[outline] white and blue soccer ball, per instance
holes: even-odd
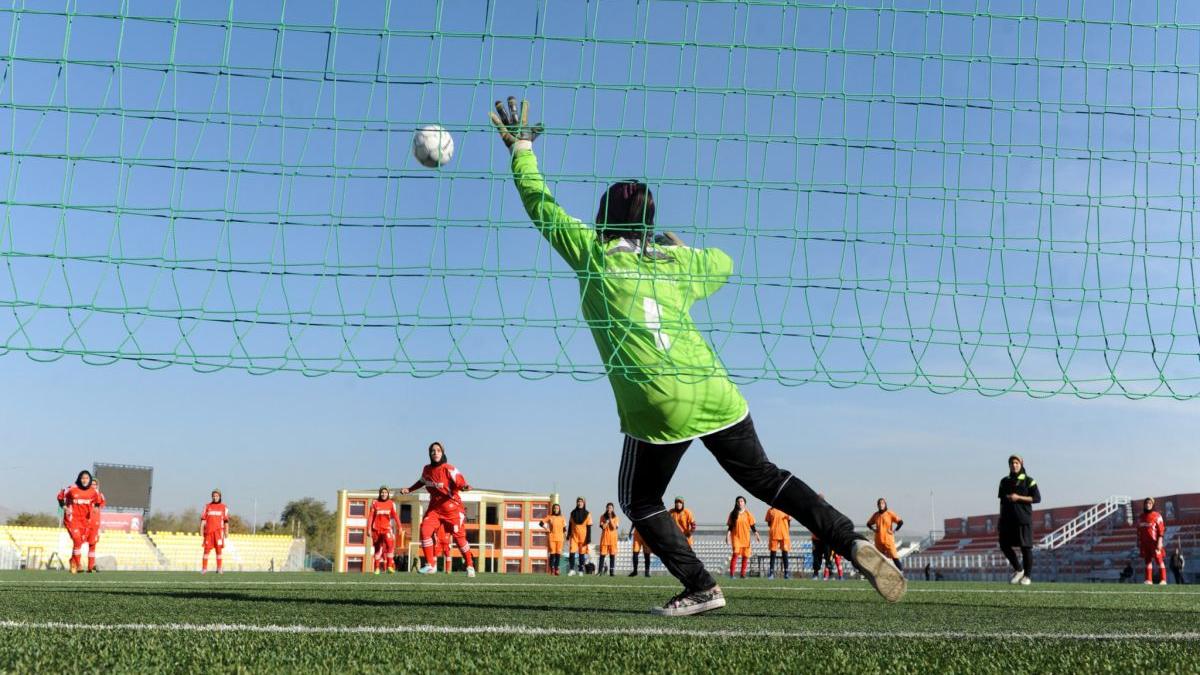
[[[445,129],[438,125],[429,125],[419,128],[413,135],[413,155],[419,163],[428,168],[435,168],[445,165],[451,160],[454,150],[454,143],[451,134]]]

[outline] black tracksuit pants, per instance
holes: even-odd
[[[667,487],[691,441],[669,444],[652,444],[626,436],[620,468],[618,492],[621,507],[666,568],[689,590],[707,590],[717,584],[689,546],[686,538],[670,516],[662,500]],[[701,441],[730,476],[756,498],[787,513],[840,554],[849,558],[854,542],[862,538],[855,533],[852,522],[817,495],[809,486],[789,472],[782,470],[769,461],[749,416],[732,427],[701,437]]]

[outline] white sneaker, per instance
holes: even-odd
[[[684,591],[674,597],[662,607],[656,607],[651,610],[653,614],[672,617],[693,615],[721,608],[726,605],[722,590],[718,585],[706,591]]]
[[[1023,575],[1019,583],[1019,584],[1023,586],[1027,586],[1031,585],[1032,581],[1031,581],[1030,577]]]
[[[1164,579],[1164,580],[1159,581],[1157,585],[1162,586],[1166,586],[1168,582]]]
[[[468,578],[472,578],[476,577],[476,572],[474,566],[468,566],[466,569],[466,573]]]
[[[572,569],[568,571],[568,576],[576,576],[577,573],[576,570]]]
[[[426,564],[421,566],[418,570],[418,573],[424,575],[433,574],[437,574],[437,568],[434,566]]]
[[[1025,579],[1024,571],[1022,570],[1014,573],[1010,579],[1010,584],[1019,584],[1024,577]]]
[[[1143,582],[1146,585],[1153,585],[1153,582],[1149,580],[1147,580]]]
[[[905,595],[907,582],[900,570],[893,564],[891,560],[884,556],[870,543],[865,540],[858,540],[853,546],[851,554],[851,561],[882,597],[889,602],[897,602]]]

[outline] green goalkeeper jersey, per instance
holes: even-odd
[[[732,271],[732,259],[721,250],[650,244],[644,251],[639,243],[620,238],[603,241],[594,229],[567,214],[555,201],[540,174],[534,152],[518,150],[511,159],[515,183],[525,208],[535,226],[576,273],[580,284],[582,310],[603,360],[614,393],[623,433],[651,443],[665,443],[695,438],[731,426],[746,417],[749,408],[720,361],[695,326],[689,312],[694,302],[715,293],[727,280]]]

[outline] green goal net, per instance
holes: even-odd
[[[1200,76],[1200,3],[1183,0],[884,0],[705,2],[662,0],[585,2],[408,0],[387,2],[15,0],[0,10],[0,190],[0,353],[112,363],[273,372],[436,375],[441,374],[602,377],[604,370],[579,311],[577,282],[529,224],[511,183],[507,154],[487,122],[491,101],[512,94],[527,98],[547,129],[537,148],[543,170],[563,207],[586,221],[608,183],[635,176],[656,190],[659,228],[730,253],[737,268],[727,287],[694,309],[694,318],[736,380],[1051,394],[1196,397],[1200,392],[1200,313],[1197,309],[1196,193]],[[439,123],[455,137],[455,156],[441,169],[423,168],[410,154],[414,128]]]

